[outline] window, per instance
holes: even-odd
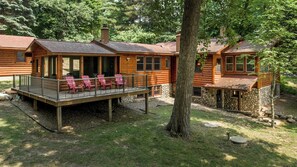
[[[231,91],[231,97],[239,97],[239,91]]]
[[[144,57],[137,57],[137,71],[143,71],[144,69]]]
[[[63,57],[63,76],[71,75],[75,78],[79,78],[80,76],[80,59],[77,57]]]
[[[146,70],[152,70],[153,64],[153,60],[152,62],[153,58],[151,57],[146,57]]]
[[[26,61],[25,57],[24,52],[18,51],[17,53],[16,62],[26,62]]]
[[[155,57],[154,60],[154,70],[160,70],[161,66],[161,64],[160,57]]]
[[[251,72],[255,71],[255,61],[254,57],[247,57],[247,71],[249,72]]]
[[[226,71],[233,71],[233,57],[229,57],[231,56],[227,57],[226,58]]]
[[[167,56],[165,60],[166,62],[166,67],[167,69],[170,68],[170,60],[171,60],[169,56],[168,57]]]
[[[236,58],[236,71],[244,71],[244,57],[238,56]]]
[[[201,87],[193,87],[193,96],[201,96]]]
[[[216,64],[216,72],[221,72],[221,60],[222,59],[218,58]]]
[[[198,59],[197,61],[196,59],[195,64],[195,72],[199,73],[202,72],[201,65],[201,64]]]

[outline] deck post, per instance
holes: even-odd
[[[42,77],[41,80],[41,95],[44,96],[44,77]]]
[[[222,109],[224,109],[224,89],[222,89],[221,96],[222,102],[221,100],[222,104]]]
[[[109,122],[113,121],[112,120],[112,99],[108,99],[108,106],[109,118]]]
[[[27,89],[28,93],[30,90],[29,87],[30,83],[29,79],[30,80],[29,76],[30,77],[29,75],[27,78]]]
[[[58,78],[57,83],[57,100],[59,100],[59,94],[60,84],[60,80]]]
[[[123,93],[125,93],[125,77],[124,76],[122,77],[123,81]]]
[[[57,114],[56,112],[57,120],[57,130],[60,131],[61,131],[62,127],[62,107],[60,106],[58,107],[57,108]]]
[[[239,92],[238,101],[238,111],[241,111],[241,105],[242,101],[241,94],[242,94],[240,90]]]
[[[148,89],[148,75],[146,75],[145,78],[146,89]]]
[[[21,75],[19,75],[19,88],[21,91]]]
[[[148,93],[145,93],[145,114],[148,114]]]
[[[97,95],[97,91],[98,87],[97,82],[97,78],[96,76],[94,80],[95,84],[95,98]]]
[[[134,84],[135,76],[136,75],[132,74],[132,88],[134,88]]]
[[[36,111],[38,110],[37,101],[35,98],[33,101],[33,110]]]
[[[16,86],[15,79],[15,75],[13,75],[13,88],[17,87]]]

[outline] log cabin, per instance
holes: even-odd
[[[26,51],[29,46],[34,39],[34,37],[18,36],[4,35],[0,35],[0,77],[7,76],[9,76],[21,74],[31,74],[31,55],[30,51]]]
[[[257,55],[258,52],[264,48],[261,46],[252,44],[246,41],[240,41],[234,46],[230,46],[225,44],[221,44],[218,39],[212,39],[206,48],[202,44],[197,46],[197,54],[207,54],[204,65],[197,59],[195,63],[195,72],[193,82],[193,93],[192,100],[197,103],[205,105],[213,108],[217,108],[226,110],[248,112],[253,115],[260,116],[262,107],[269,104],[269,95],[271,88],[270,84],[272,79],[271,74],[267,72],[266,68],[260,66],[259,59]],[[170,47],[171,49],[180,47],[179,41],[174,42],[162,43],[158,44],[165,47]],[[177,56],[179,52],[177,48],[176,52]],[[178,41],[181,38],[177,38]],[[174,90],[174,84],[172,89]]]
[[[109,30],[107,27],[103,27],[101,31],[101,40],[94,40],[93,42],[115,53],[119,57],[118,62],[119,69],[119,73],[130,75],[148,75],[148,87],[150,92],[149,95],[154,97],[158,96],[167,97],[171,96],[171,92],[172,84],[176,78],[176,61],[175,50],[173,51],[167,47],[163,47],[159,45],[149,44],[109,41]]]

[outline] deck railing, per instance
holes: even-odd
[[[68,87],[66,79],[53,79],[40,77],[36,77],[28,75],[23,75],[13,76],[13,88],[26,92],[31,93],[52,99],[58,100],[64,100],[77,98],[90,97],[94,97],[106,95],[127,93],[136,91],[141,90],[146,90],[148,86],[148,79],[147,75],[131,74],[124,74],[122,78],[125,85],[117,85],[115,81],[115,77],[104,77],[107,83],[111,83],[111,88],[109,87],[104,88],[99,82],[98,78],[90,78],[91,83],[92,87],[91,89],[87,89],[84,84],[83,79],[74,79],[77,87],[79,87],[75,92],[71,92]]]

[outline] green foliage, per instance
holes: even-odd
[[[175,40],[175,35],[158,35],[152,32],[147,32],[145,31],[141,28],[137,26],[132,26],[131,29],[123,31],[118,31],[118,33],[112,37],[112,40],[119,41],[127,42],[128,41],[132,42],[147,43],[156,43],[166,41],[171,41]]]
[[[67,0],[54,0],[50,1],[46,0],[38,0],[38,6],[34,9],[38,22],[38,23],[34,30],[36,34],[39,38],[45,38],[61,40],[70,40],[79,41],[90,40],[94,37],[92,33],[94,30],[94,25],[99,24],[98,22],[94,21],[94,13],[91,7],[86,4],[86,2],[73,2],[71,3]]]
[[[34,25],[35,21],[35,17],[33,13],[32,6],[36,5],[35,4],[33,0],[33,2],[28,0],[0,0],[0,33],[18,35],[25,35],[34,36],[34,33],[32,32],[32,28]]]
[[[281,91],[284,93],[290,94],[297,95],[297,77],[295,76],[296,77],[290,76],[282,76],[281,79]]]

